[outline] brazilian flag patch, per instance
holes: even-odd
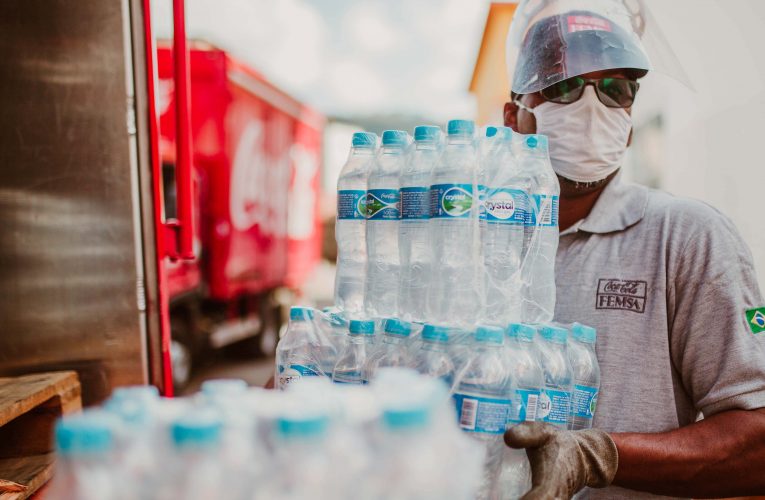
[[[747,322],[751,329],[752,333],[757,334],[761,332],[765,331],[765,307],[761,307],[759,308],[751,309],[746,311],[746,316]]]

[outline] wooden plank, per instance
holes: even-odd
[[[62,400],[69,408],[70,412],[80,408],[76,402],[79,398],[80,394],[78,379],[75,372],[50,372],[14,377],[0,378],[0,426],[4,425],[10,421],[47,401],[55,396],[64,396],[67,401]]]
[[[81,391],[76,372],[51,372],[8,378],[0,378],[0,500],[21,500],[29,497],[49,480],[52,474],[54,458],[52,436],[54,423],[59,416],[81,410]]]

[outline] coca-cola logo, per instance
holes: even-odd
[[[627,310],[640,313],[644,313],[647,294],[647,282],[642,280],[629,280],[608,278],[608,279],[598,279],[598,287],[596,295],[596,309],[604,309]]]

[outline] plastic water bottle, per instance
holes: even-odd
[[[523,283],[523,321],[527,323],[541,323],[551,321],[554,313],[556,296],[554,267],[559,238],[558,221],[558,210],[560,186],[549,159],[547,137],[543,135],[528,135],[520,143],[520,155],[521,169],[531,175],[531,182],[528,214],[525,227],[525,245],[522,275]]]
[[[446,383],[447,386],[451,388],[454,381],[455,367],[453,362],[448,352],[449,330],[447,327],[438,326],[430,324],[426,324],[423,329],[421,336],[421,345],[418,351],[414,354],[413,366],[419,373],[439,379]]]
[[[366,212],[367,180],[374,158],[377,136],[371,133],[358,132],[353,135],[352,146],[348,159],[340,173],[337,188],[337,216],[335,234],[337,245],[337,259],[335,285],[335,304],[349,316],[356,317],[364,313],[364,293],[366,269]]]
[[[425,321],[428,282],[430,275],[431,244],[429,232],[431,172],[439,157],[440,128],[435,126],[419,126],[414,129],[415,146],[405,165],[400,178],[401,188],[401,219],[399,229],[399,248],[401,267],[399,290],[399,316],[406,321]]]
[[[545,376],[545,386],[540,398],[537,419],[564,429],[568,428],[571,393],[573,383],[571,365],[568,358],[567,345],[568,334],[566,329],[555,326],[543,326],[540,331],[541,338],[538,344],[540,352],[540,362]]]
[[[594,328],[577,323],[573,323],[571,330],[571,336],[568,347],[568,351],[573,373],[574,383],[571,406],[571,426],[572,430],[591,429],[600,386],[600,370],[595,350],[596,332]]]
[[[398,241],[399,235],[400,205],[400,177],[406,158],[406,149],[408,145],[408,136],[404,131],[386,130],[382,136],[382,145],[371,170],[368,181],[366,234],[367,240],[367,277],[365,291],[365,309],[369,317],[383,317],[396,316],[398,312],[398,296],[400,261]]]
[[[310,408],[303,408],[301,412],[280,417],[276,424],[276,435],[277,449],[275,469],[276,474],[272,484],[273,492],[266,491],[260,498],[278,498],[283,500],[326,499],[337,498],[333,489],[338,486],[334,478],[335,473],[332,468],[343,466],[328,459],[326,451],[329,439],[329,420],[326,415],[314,414]]]
[[[385,320],[382,341],[376,350],[368,357],[365,368],[365,372],[366,382],[371,381],[375,376],[379,368],[386,367],[411,366],[411,358],[407,348],[407,341],[412,329],[411,323],[393,318]]]
[[[288,385],[308,376],[330,376],[332,364],[336,358],[337,354],[333,345],[318,330],[313,323],[314,315],[314,310],[306,307],[291,307],[290,312],[290,319],[286,332],[277,345],[276,358],[276,371],[275,378],[278,388],[283,389]]]
[[[448,136],[444,151],[433,171],[431,190],[431,226],[432,269],[428,292],[428,320],[433,323],[465,328],[472,328],[477,319],[481,304],[481,287],[479,281],[480,259],[480,243],[478,230],[477,169],[477,155],[474,143],[474,122],[467,120],[450,120],[448,124]]]
[[[483,445],[486,451],[482,485],[476,498],[489,498],[499,474],[503,456],[504,445],[503,436],[512,404],[512,378],[505,359],[503,347],[504,332],[502,328],[490,326],[479,326],[475,331],[476,353],[460,373],[455,383],[454,397],[460,427]]]
[[[325,308],[320,318],[319,326],[323,330],[325,337],[327,337],[335,348],[337,353],[340,353],[345,346],[347,342],[349,321],[339,312],[330,308]]]
[[[483,263],[483,279],[485,303],[481,321],[488,324],[504,325],[521,319],[522,303],[522,284],[521,273],[529,184],[529,179],[519,167],[512,150],[512,130],[506,127],[495,128],[491,148],[484,154],[479,170],[479,191],[481,195],[480,225]]]
[[[207,409],[199,409],[175,420],[171,426],[171,440],[174,454],[170,466],[169,481],[160,487],[160,498],[164,499],[182,498],[190,500],[198,500],[228,496],[229,487],[224,477],[224,471],[220,462],[220,451],[222,439],[222,422],[214,411]]]
[[[58,458],[50,493],[45,497],[54,500],[111,500],[119,498],[122,491],[128,486],[120,475],[120,470],[116,465],[116,443],[115,434],[118,428],[115,417],[99,410],[87,410],[83,414],[68,417],[57,422],[54,433]]]
[[[513,323],[507,327],[505,347],[506,358],[514,383],[512,406],[508,420],[508,428],[524,421],[535,421],[541,392],[544,386],[544,373],[540,364],[538,351],[535,345],[536,329],[529,325]],[[497,490],[498,498],[510,500],[519,498],[531,488],[531,469],[525,450],[517,450],[505,447],[503,461]]]
[[[333,382],[337,383],[352,384],[363,384],[366,379],[364,370],[367,359],[371,352],[374,344],[375,322],[371,320],[351,320],[349,327],[349,337],[347,345],[339,355],[333,371],[332,378]]]

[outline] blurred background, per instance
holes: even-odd
[[[148,382],[184,393],[195,390],[206,377],[236,376],[261,385],[271,375],[273,350],[288,307],[297,303],[322,307],[331,305],[333,285],[335,185],[355,130],[412,129],[416,124],[443,124],[450,118],[473,118],[481,125],[500,124],[509,89],[504,54],[506,35],[516,4],[476,0],[189,0],[184,4],[189,50],[189,107],[179,95],[177,59],[172,40],[178,29],[171,0],[104,2],[89,0],[76,7],[65,2],[7,2],[0,9],[0,42],[10,55],[0,68],[4,92],[0,142],[0,216],[4,222],[0,316],[7,319],[0,345],[0,373],[13,374],[29,370],[76,368],[87,387],[85,403],[101,400],[113,385]],[[752,251],[760,283],[765,283],[764,165],[760,142],[765,134],[765,67],[762,54],[765,2],[758,0],[646,0],[693,83],[693,90],[657,73],[644,78],[633,112],[634,134],[624,169],[629,180],[708,202],[733,219]],[[184,123],[178,109],[189,111],[190,163],[184,170]],[[174,240],[185,220],[194,238]],[[106,343],[84,339],[100,331]],[[40,218],[41,209],[56,217]]]

